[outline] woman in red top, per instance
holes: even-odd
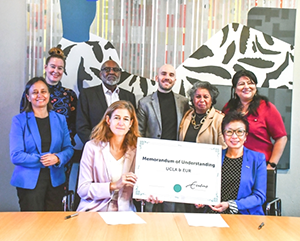
[[[259,95],[256,85],[257,85],[257,78],[251,71],[245,70],[240,70],[233,76],[232,83],[231,98],[228,103],[224,106],[222,111],[226,113],[236,110],[246,115],[249,125],[249,133],[244,146],[252,150],[264,153],[268,164],[267,169],[274,169],[279,161],[285,147],[287,140],[287,135],[283,121],[281,116],[275,105],[270,102],[267,97]],[[271,138],[276,142],[272,143]]]

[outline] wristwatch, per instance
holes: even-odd
[[[277,164],[272,162],[267,161],[267,164],[271,166],[272,168],[276,168],[277,166]]]

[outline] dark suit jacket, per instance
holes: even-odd
[[[236,202],[238,209],[241,214],[264,215],[262,207],[263,204],[266,200],[267,171],[266,167],[266,163],[265,154],[261,153],[248,149],[244,146],[243,160],[241,174],[240,184],[239,188]],[[227,149],[222,151],[222,164],[227,151]]]
[[[108,107],[105,96],[103,90],[102,85],[92,87],[83,89],[80,93],[78,101],[77,110],[77,114],[76,125],[77,133],[84,145],[88,141],[92,130],[101,120],[104,114]],[[119,99],[122,100],[130,101],[136,109],[136,100],[134,94],[124,89],[120,88]]]
[[[29,189],[34,189],[36,186],[41,168],[45,168],[44,166],[40,161],[41,156],[47,153],[42,153],[41,139],[37,123],[33,112],[23,112],[13,117],[10,134],[10,152],[11,160],[15,167],[12,177],[11,182],[12,185],[17,187]],[[69,132],[68,130],[65,116],[50,110],[49,115],[51,135],[51,145],[48,153],[54,153],[60,160],[60,164],[57,166],[54,165],[49,167],[52,186],[56,187],[64,183],[66,179],[65,175],[64,166],[71,158],[74,152],[71,144]]]

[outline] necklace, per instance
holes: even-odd
[[[199,129],[202,125],[206,119],[206,118],[210,111],[210,109],[208,109],[205,114],[203,118],[200,120],[199,124],[196,123],[196,115],[197,115],[195,111],[192,115],[192,119],[191,122],[193,126],[194,129]]]

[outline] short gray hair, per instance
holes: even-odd
[[[210,83],[206,81],[198,81],[196,82],[195,82],[191,89],[188,92],[189,97],[192,104],[194,106],[193,100],[197,89],[207,89],[209,92],[212,99],[212,107],[215,103],[216,105],[216,100],[219,94],[219,90],[214,86]]]

